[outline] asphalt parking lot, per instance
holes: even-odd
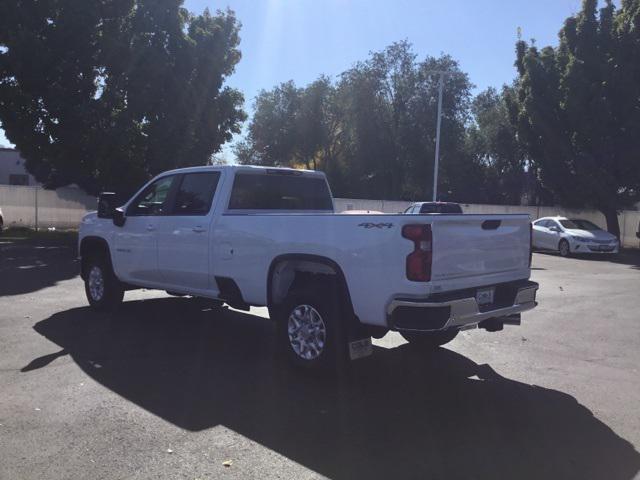
[[[0,479],[225,478],[444,478],[502,479],[527,478],[638,479],[640,464],[640,253],[626,252],[615,258],[593,259],[534,254],[533,279],[541,283],[538,309],[523,316],[523,325],[499,332],[467,331],[432,355],[413,353],[396,333],[375,343],[374,356],[354,363],[350,379],[340,381],[302,376],[274,361],[273,343],[274,328],[262,308],[248,313],[226,310],[220,314],[201,309],[191,300],[148,291],[127,292],[125,305],[116,314],[98,314],[88,310],[72,244],[68,239],[14,241],[0,239]]]

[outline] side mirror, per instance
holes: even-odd
[[[126,219],[123,208],[115,208],[113,214],[113,222],[115,226],[121,227],[125,225]]]
[[[116,207],[116,194],[112,192],[101,192],[98,197],[97,216],[100,218],[113,218],[113,214]]]
[[[550,230],[554,232],[559,232],[561,231],[559,227],[555,226],[551,226],[553,227],[550,227]]]

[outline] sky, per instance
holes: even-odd
[[[262,89],[268,89],[281,82],[292,80],[299,85],[305,85],[323,74],[335,77],[358,61],[366,59],[370,51],[380,51],[393,42],[405,39],[412,43],[419,58],[447,53],[460,62],[461,69],[468,73],[478,92],[490,86],[499,87],[515,78],[514,60],[517,29],[521,28],[523,39],[535,39],[540,46],[557,44],[557,34],[565,18],[580,10],[580,0],[278,0],[185,0],[185,7],[195,13],[201,13],[206,6],[211,10],[232,8],[241,22],[241,43],[242,59],[227,84],[241,90],[245,96],[246,109],[250,113],[254,97]],[[0,129],[0,146],[10,144]],[[229,147],[223,150],[228,157]]]

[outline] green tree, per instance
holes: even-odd
[[[259,92],[254,101],[254,116],[248,128],[246,141],[239,143],[235,150],[240,163],[273,166],[292,166],[298,158],[298,146],[296,118],[300,109],[301,98],[301,90],[295,86],[293,80],[282,84],[269,91],[263,90]]]
[[[532,161],[539,167],[544,183],[564,205],[579,207],[591,206],[601,211],[606,218],[608,230],[619,237],[617,212],[640,199],[640,61],[640,0],[623,0],[618,11],[610,0],[598,12],[596,0],[584,0],[581,11],[566,20],[559,34],[559,46],[540,49],[523,41],[517,42],[518,94],[519,112],[517,116],[518,131]]]
[[[471,109],[473,120],[467,130],[467,140],[469,153],[477,158],[478,162],[482,163],[484,167],[484,185],[488,202],[502,204],[519,204],[524,195],[528,193],[528,180],[530,176],[526,170],[527,162],[526,154],[518,138],[515,126],[510,117],[508,98],[514,94],[512,87],[504,86],[501,92],[491,87],[479,93],[473,100]]]
[[[398,42],[358,63],[341,75],[335,84],[324,76],[302,89],[289,82],[259,94],[254,104],[255,112],[249,125],[246,141],[237,146],[236,155],[241,163],[297,166],[320,169],[326,172],[337,195],[376,198],[431,198],[436,123],[438,79],[434,72],[444,70],[452,72],[446,79],[446,93],[443,104],[442,165],[440,176],[443,195],[466,201],[472,199],[481,188],[477,172],[481,167],[464,149],[465,124],[468,119],[471,83],[450,56],[429,57],[419,62],[409,42]]]
[[[254,114],[248,128],[247,139],[236,146],[235,151],[240,163],[280,166],[303,166],[308,169],[318,169],[322,157],[329,157],[331,141],[329,137],[332,126],[330,109],[334,88],[328,77],[322,77],[304,88],[297,88],[293,81],[285,82],[268,91],[263,89],[256,97],[254,104]]]
[[[75,183],[93,194],[104,188],[128,192],[157,172],[174,167],[203,164],[237,131],[244,118],[242,93],[223,85],[239,60],[239,25],[232,11],[192,15],[182,7],[182,0],[58,0],[36,1],[18,0],[0,5],[0,120],[7,135],[26,159],[27,169],[49,188]]]

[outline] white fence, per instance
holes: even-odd
[[[522,213],[529,214],[533,220],[540,217],[560,215],[562,216],[583,218],[591,221],[606,230],[606,222],[604,217],[600,212],[593,210],[573,210],[560,207],[547,207],[500,205],[472,204],[461,204],[465,213],[489,214],[494,213]],[[403,212],[412,202],[336,198],[334,202],[336,211],[340,212],[348,210],[365,210],[380,211],[386,213],[396,213]],[[640,211],[624,210],[619,215],[622,245],[629,248],[640,248],[640,241],[636,236],[640,222]]]
[[[61,188],[55,191],[34,187],[0,185],[0,208],[3,212],[5,228],[13,226],[35,228],[46,228],[50,227],[63,228],[76,228],[84,214],[88,211],[96,209],[96,198],[85,194],[81,189],[71,187]],[[570,210],[559,207],[547,207],[471,204],[463,204],[464,213],[527,213],[534,219],[544,216],[561,215],[588,219],[605,229],[606,222],[602,213],[592,210]],[[397,201],[355,199],[335,198],[335,205],[338,212],[349,210],[372,210],[387,213],[399,213],[406,209],[410,202]],[[640,211],[624,211],[619,214],[622,244],[626,247],[640,247],[640,242],[636,236],[640,221]]]
[[[0,208],[3,214],[4,227],[12,227],[47,228],[51,227],[60,228],[77,228],[82,217],[87,211],[96,209],[96,198],[88,195],[78,188],[70,187],[61,188],[56,190],[46,190],[40,187],[0,185]]]

